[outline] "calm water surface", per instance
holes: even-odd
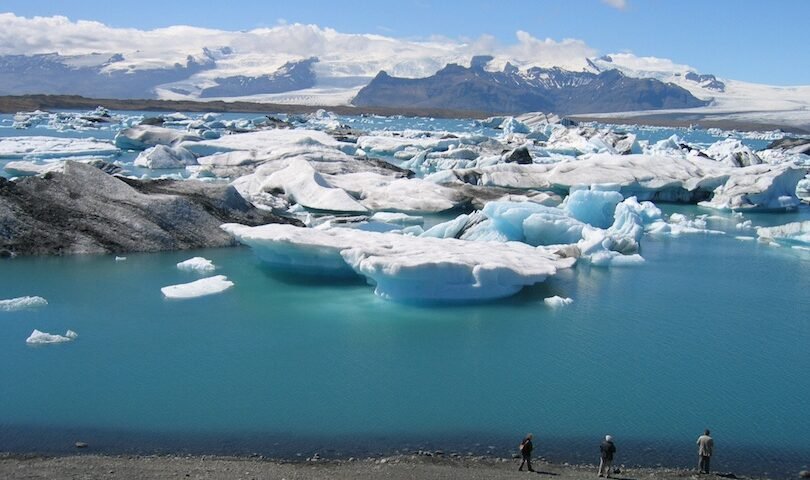
[[[331,450],[339,454],[421,446],[506,454],[525,431],[536,432],[539,450],[556,460],[593,461],[592,451],[600,436],[611,432],[618,440],[623,463],[692,464],[694,438],[707,426],[715,432],[719,465],[735,471],[793,473],[808,460],[810,341],[810,254],[737,240],[731,235],[645,238],[642,253],[648,261],[641,267],[602,269],[579,266],[507,300],[488,304],[434,307],[397,304],[377,298],[361,281],[338,283],[278,276],[260,264],[248,248],[131,255],[122,263],[108,256],[61,258],[20,258],[0,263],[0,298],[41,294],[50,304],[38,310],[0,313],[1,450],[62,450],[78,438],[93,440],[99,450],[174,450],[269,453],[283,456]],[[198,254],[211,259],[237,286],[220,295],[182,301],[163,299],[159,287],[196,279],[199,275],[177,270],[174,263]],[[81,335],[74,343],[33,348],[23,342],[34,328],[58,334],[72,328]],[[559,311],[546,308],[542,298],[553,295],[570,296],[575,303]],[[806,212],[760,217],[774,224],[810,217]],[[668,207],[691,214],[698,209]]]

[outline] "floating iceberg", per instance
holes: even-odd
[[[193,282],[182,284],[172,285],[161,288],[161,291],[165,297],[170,298],[183,299],[192,298],[221,293],[234,285],[234,283],[228,280],[226,276],[221,275],[205,278]]]
[[[68,329],[64,336],[56,334],[52,334],[39,331],[36,328],[26,340],[26,343],[30,345],[40,345],[62,343],[73,341],[78,337],[77,333]]]
[[[170,146],[174,146],[184,142],[193,142],[202,140],[201,137],[179,130],[148,125],[139,125],[121,130],[117,133],[114,140],[115,146],[123,150],[142,150],[159,145]]]
[[[337,152],[341,153],[338,149],[341,143],[331,136],[321,131],[300,129],[273,129],[225,136],[211,140],[186,142],[181,145],[197,156],[202,157],[230,152],[253,152],[253,156],[269,160],[286,158],[307,153],[316,154],[326,152],[330,153]]]
[[[30,158],[45,159],[84,156],[113,156],[118,154],[119,150],[110,142],[91,138],[71,138],[40,136],[30,136],[28,137],[14,137],[0,138],[0,159],[17,159]]]
[[[544,303],[548,306],[552,308],[559,308],[573,303],[573,299],[565,297],[555,296],[549,297],[544,299]]]
[[[757,228],[757,234],[760,240],[766,242],[771,243],[782,242],[792,244],[810,246],[810,221],[804,221],[800,222],[794,222],[782,225],[771,227],[761,227]]]
[[[738,139],[729,139],[731,138],[716,142],[703,152],[710,157],[729,166],[736,167],[744,167],[763,163],[759,156],[751,149],[745,145]]]
[[[250,246],[263,261],[277,268],[295,272],[322,275],[347,275],[354,272],[363,276],[376,286],[375,293],[385,298],[403,301],[448,301],[493,299],[512,295],[525,286],[541,282],[561,268],[568,268],[576,261],[572,258],[563,258],[547,249],[533,247],[517,242],[471,242],[453,239],[441,239],[337,228],[325,230],[275,225],[251,227],[235,224],[225,224],[222,228],[234,235],[239,241]]]
[[[156,145],[141,152],[135,160],[134,165],[151,169],[174,169],[183,168],[188,165],[197,165],[196,157],[190,152],[182,147],[170,147],[163,145]]]
[[[769,165],[765,164],[733,169],[727,181],[715,190],[712,198],[698,204],[705,207],[727,210],[780,210],[796,208],[800,204],[800,200],[796,195],[798,183],[809,173],[810,169],[796,166],[791,162],[778,165]]]
[[[494,165],[477,169],[455,171],[456,178],[477,179],[480,185],[510,188],[549,190],[559,192],[568,192],[579,185],[608,185],[617,190],[625,197],[635,196],[640,200],[680,201],[693,203],[710,197],[712,191],[726,181],[730,174],[730,168],[709,159],[658,155],[621,155],[595,154],[580,159],[563,161],[551,164],[537,164],[523,165],[511,163]]]
[[[44,306],[48,304],[47,300],[45,298],[38,296],[24,296],[10,299],[0,300],[0,311],[15,311],[22,310]]]
[[[206,259],[202,257],[194,257],[187,260],[180,262],[176,265],[178,269],[188,271],[205,272],[209,272],[215,270],[215,266],[211,260]]]
[[[287,167],[272,174],[264,181],[261,187],[262,191],[283,190],[290,199],[308,209],[337,212],[364,213],[369,210],[359,203],[344,190],[333,186],[305,160],[298,158],[291,161]]]
[[[19,177],[41,175],[51,172],[60,172],[64,170],[65,161],[50,161],[45,163],[41,163],[30,161],[12,161],[5,164],[4,169],[9,175]]]

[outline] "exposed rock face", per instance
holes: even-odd
[[[92,166],[70,161],[65,164],[64,171],[12,181],[0,178],[0,249],[17,255],[108,253],[135,251],[154,251],[227,246],[235,244],[233,239],[219,228],[222,223],[237,222],[258,225],[269,223],[300,223],[257,209],[244,199],[233,187],[194,181],[140,181],[113,177]]]
[[[448,65],[433,76],[419,79],[394,78],[382,71],[365,87],[361,90],[352,102],[355,106],[429,108],[475,111],[489,113],[520,113],[530,111],[541,111],[567,114],[696,107],[707,104],[680,87],[653,79],[642,79],[625,76],[617,70],[610,70],[599,73],[565,71],[559,68],[532,68],[522,73],[509,64],[501,73],[484,70],[487,57],[475,57],[470,68],[454,64]]]

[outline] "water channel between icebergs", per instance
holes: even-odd
[[[599,438],[607,432],[617,438],[620,463],[693,465],[695,436],[709,426],[717,443],[717,469],[790,476],[809,462],[807,399],[810,395],[809,253],[736,239],[736,217],[694,207],[659,205],[669,213],[711,213],[729,218],[709,227],[727,231],[726,235],[645,236],[642,247],[645,264],[604,270],[581,264],[511,298],[483,304],[427,307],[384,301],[364,281],[318,280],[281,276],[262,265],[248,248],[128,255],[125,262],[110,257],[20,258],[0,264],[0,299],[36,295],[47,298],[48,306],[0,314],[1,451],[66,451],[79,439],[102,451],[180,451],[230,453],[353,455],[425,448],[508,455],[525,431],[536,433],[538,453],[556,461],[593,462]],[[198,255],[210,259],[236,285],[219,295],[187,300],[165,300],[161,287],[197,280],[201,274],[176,269],[176,263]],[[48,332],[78,331],[75,342],[42,347],[28,347],[24,341],[34,328]],[[745,215],[757,225],[775,225],[810,219],[807,206],[794,213]],[[572,305],[550,309],[542,299],[556,295],[573,298]]]

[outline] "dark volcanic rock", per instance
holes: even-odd
[[[533,68],[521,73],[510,64],[501,72],[491,72],[482,68],[488,57],[475,57],[471,67],[467,68],[456,64],[450,64],[430,77],[418,79],[395,78],[382,71],[352,100],[353,105],[365,107],[416,108],[431,108],[511,114],[532,111],[552,112],[563,115],[568,114],[697,107],[706,104],[681,87],[657,80],[628,77],[617,70],[610,70],[598,73],[568,71],[558,68]]]
[[[790,138],[786,137],[786,138],[779,139],[772,142],[765,149],[769,149],[790,150],[794,153],[801,153],[810,154],[810,139],[804,138]]]
[[[527,147],[523,146],[517,148],[513,150],[506,160],[507,163],[528,164],[533,163],[532,158],[529,152]]]
[[[157,251],[234,245],[234,240],[218,227],[223,223],[236,222],[251,225],[271,223],[299,223],[257,209],[243,198],[233,187],[194,181],[139,181],[113,177],[92,166],[74,162],[66,162],[64,173],[49,173],[42,177],[29,177],[14,181],[0,179],[0,249],[19,255],[31,255],[97,253],[116,253],[132,251]]]

